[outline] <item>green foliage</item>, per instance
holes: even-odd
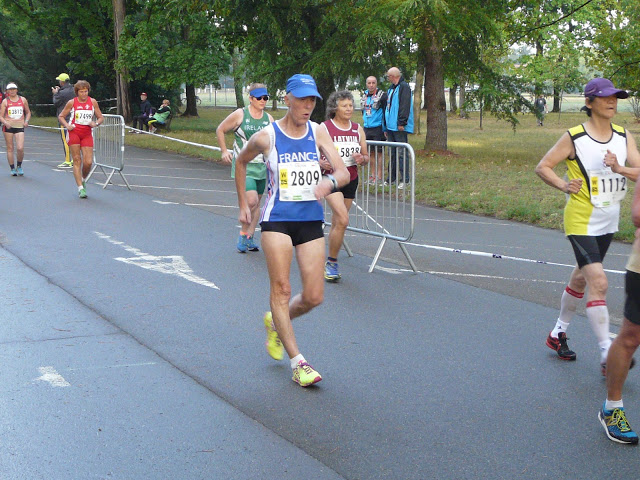
[[[125,29],[120,40],[119,57],[117,68],[128,67],[132,79],[152,78],[154,83],[166,89],[174,88],[183,83],[199,86],[211,83],[217,84],[220,76],[228,71],[230,56],[223,46],[216,20],[200,2],[169,2],[158,0],[140,1],[141,10],[136,14],[127,16]]]
[[[527,111],[537,112],[534,107],[533,103],[522,94],[526,91],[526,84],[519,78],[512,76],[496,75],[492,70],[487,70],[483,76],[483,82],[478,89],[469,92],[466,109],[472,106],[479,108],[481,100],[483,110],[487,110],[498,119],[506,121],[510,123],[514,132],[519,123],[518,114]]]

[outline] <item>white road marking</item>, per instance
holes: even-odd
[[[163,205],[180,205],[180,203],[178,202],[165,201],[157,200],[153,200],[154,203],[157,203]]]
[[[175,190],[190,191],[211,192],[231,194],[235,195],[237,194],[235,190],[231,191],[232,190],[222,190],[193,188],[175,187],[158,186],[144,185],[139,185],[129,184],[133,188],[150,188],[154,189]],[[115,186],[119,186],[124,187],[124,184],[114,183]]]
[[[228,208],[238,208],[238,206],[236,205],[228,205],[208,204],[207,204],[187,203],[183,205],[190,206],[194,206],[209,207]]]
[[[497,276],[480,274],[465,273],[459,272],[433,271],[427,270],[429,271],[419,271],[416,273],[423,273],[435,275],[453,276],[475,278],[483,278],[497,280],[514,281],[532,283],[545,283],[566,285],[566,281],[559,281],[539,279],[529,278],[518,278]],[[414,271],[410,269],[400,268],[389,268],[376,265],[374,268],[391,274],[414,273]],[[609,285],[610,288],[624,289],[624,286],[613,286]]]
[[[124,364],[112,365],[102,366],[90,367],[76,368],[72,368],[66,369],[69,371],[79,371],[88,370],[103,369],[120,368],[124,368],[144,366],[156,365],[156,362],[141,362],[143,363]]]
[[[163,256],[157,256],[146,253],[134,247],[127,245],[123,242],[115,240],[109,236],[99,232],[93,232],[99,237],[115,245],[121,246],[124,250],[137,256],[129,258],[118,257],[113,259],[121,262],[137,266],[141,268],[179,277],[197,284],[210,288],[219,289],[214,283],[196,275],[188,265],[182,256],[173,255]]]
[[[70,383],[65,380],[52,366],[45,366],[43,367],[39,367],[39,371],[41,376],[33,380],[36,381],[44,381],[48,383],[54,387],[69,387]]]

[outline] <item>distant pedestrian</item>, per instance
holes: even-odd
[[[62,73],[55,79],[59,82],[59,86],[52,87],[53,101],[56,108],[56,118],[64,108],[68,101],[75,97],[74,89],[70,82],[70,78],[68,74]],[[67,143],[67,133],[64,127],[59,122],[59,128],[65,156],[63,162],[57,166],[60,168],[73,168],[73,163],[70,154],[69,147]],[[70,120],[67,117],[67,122]]]
[[[548,114],[547,103],[545,98],[541,93],[535,101],[535,108],[537,112],[537,120],[538,126],[543,126],[544,117],[547,112]]]
[[[387,93],[387,100],[385,112],[385,131],[389,142],[408,143],[408,133],[413,133],[414,124],[413,105],[413,94],[409,85],[402,76],[401,71],[396,67],[391,67],[387,73],[387,78],[392,84]],[[400,155],[397,148],[391,148],[390,169],[390,178],[386,179],[390,185],[397,181],[397,188],[401,191],[410,180],[410,162],[405,153]]]
[[[68,130],[68,137],[67,141],[71,151],[74,163],[73,168],[74,177],[77,185],[79,198],[87,198],[86,187],[86,178],[91,171],[93,156],[93,134],[92,129],[100,125],[104,120],[103,116],[96,100],[89,97],[90,83],[84,80],[80,80],[73,86],[76,97],[68,102],[58,117],[59,122]],[[69,116],[71,120],[67,123]]]
[[[25,129],[28,125],[31,115],[27,99],[18,95],[18,86],[14,83],[10,83],[6,86],[7,96],[0,105],[0,121],[3,126],[3,131],[6,143],[7,151],[7,158],[12,176],[22,176],[24,173],[22,167],[24,156],[24,133]],[[14,164],[14,141],[15,140],[16,161]]]
[[[607,357],[611,343],[609,328],[609,313],[606,301],[608,283],[602,263],[618,226],[621,201],[627,192],[627,180],[637,181],[638,169],[629,167],[640,167],[640,156],[634,138],[625,128],[612,123],[617,107],[618,99],[630,96],[626,91],[615,88],[610,80],[596,77],[585,85],[585,110],[589,118],[584,124],[569,129],[545,155],[536,168],[536,172],[544,182],[565,193],[568,199],[564,212],[564,231],[574,251],[577,264],[562,295],[559,316],[555,326],[546,338],[546,345],[555,351],[561,360],[576,360],[576,355],[568,346],[566,332],[580,302],[587,290],[586,316],[599,342],[601,371],[604,376],[607,368]],[[562,162],[566,162],[568,179],[561,178],[552,170]]]

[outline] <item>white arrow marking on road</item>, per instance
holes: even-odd
[[[71,385],[51,366],[45,366],[38,369],[41,374],[41,377],[34,379],[37,381],[43,381],[48,382],[51,386],[58,387],[68,387]]]
[[[214,283],[196,275],[188,265],[182,256],[171,255],[167,256],[155,256],[144,252],[134,247],[129,246],[120,241],[115,240],[109,236],[99,232],[93,232],[99,237],[115,245],[119,245],[127,251],[137,256],[129,258],[118,257],[113,259],[126,263],[150,270],[166,274],[177,276],[197,284],[211,288],[220,290]]]

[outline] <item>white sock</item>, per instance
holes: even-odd
[[[82,190],[84,188],[81,184],[79,187],[78,185],[78,191]]]
[[[554,328],[551,332],[551,337],[556,338],[558,338],[559,334],[559,333],[564,332],[565,334],[568,328],[569,324],[569,323],[564,322],[559,319],[558,319],[556,324]]]
[[[577,309],[578,304],[585,294],[572,290],[568,285],[563,292],[561,299],[560,311],[558,319],[564,324],[563,326],[565,331],[571,321]],[[552,332],[552,336],[557,337],[557,331],[555,336]]]
[[[587,317],[596,336],[601,353],[601,361],[606,361],[609,348],[612,342],[609,333],[609,315],[605,300],[588,301],[586,311]]]
[[[304,362],[306,361],[302,354],[299,354],[294,357],[290,359],[290,364],[292,369],[295,369],[297,366],[299,362]]]
[[[622,399],[617,401],[613,401],[608,399],[606,399],[605,405],[605,409],[608,410],[612,410],[616,408],[623,408],[623,403]]]

